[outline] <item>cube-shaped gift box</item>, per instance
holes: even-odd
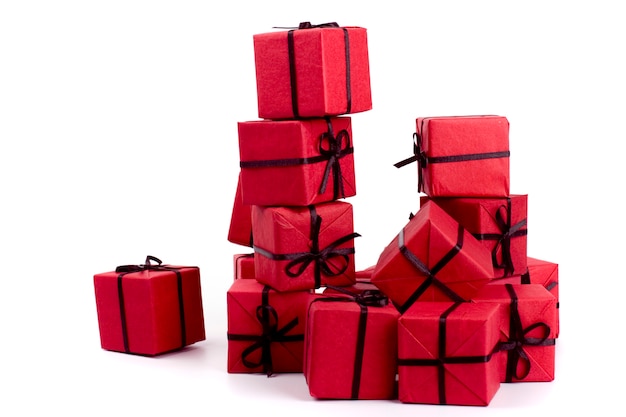
[[[304,335],[307,310],[310,300],[311,291],[278,292],[252,279],[238,279],[233,282],[227,292],[228,352],[227,369],[229,373],[264,373],[269,376],[275,373],[302,373],[303,367]]]
[[[422,192],[431,197],[508,197],[510,188],[509,147],[509,123],[505,117],[493,115],[481,115],[477,116],[424,117],[416,119],[417,130],[414,136],[414,156],[394,165],[399,168],[417,160],[418,170],[418,192]]]
[[[398,392],[399,400],[405,403],[464,405],[483,406],[488,405],[500,387],[499,368],[494,356],[499,341],[500,307],[496,304],[480,304],[468,302],[419,302],[412,305],[398,320]]]
[[[251,224],[251,209],[250,205],[244,204],[242,196],[241,173],[238,176],[237,186],[235,196],[233,203],[231,216],[227,238],[229,242],[248,247],[252,247],[253,242]]]
[[[370,284],[359,283],[354,287],[346,287],[326,288],[323,293],[314,295],[308,311],[305,337],[304,364],[304,373],[311,397],[322,399],[393,399],[397,397],[396,383],[397,365],[397,322],[400,314],[384,295]]]
[[[559,291],[558,284],[559,280],[558,271],[558,264],[556,263],[531,257],[527,257],[527,270],[522,274],[494,279],[488,285],[517,284],[539,284],[545,287],[556,298],[557,304],[557,315],[556,332],[555,337],[558,337],[560,332],[559,319]]]
[[[254,264],[254,253],[247,253],[245,254],[237,254],[233,255],[234,279],[255,279]]]
[[[525,273],[527,266],[527,204],[528,196],[515,194],[505,198],[452,197],[432,198],[425,196],[420,197],[421,204],[431,200],[441,207],[491,251],[495,277],[511,276]]]
[[[350,116],[320,119],[272,121],[266,120],[238,122],[239,146],[243,204],[267,206],[304,206],[354,196],[356,192],[351,121]]]
[[[367,37],[366,28],[351,26],[341,27],[335,23],[312,25],[308,22],[303,22],[298,28],[258,34],[253,37],[259,117],[265,119],[284,119],[313,118],[363,112],[372,108]]]
[[[342,200],[301,207],[275,207],[253,206],[252,211],[253,232],[255,237],[254,248],[254,264],[256,280],[279,291],[296,291],[316,289],[326,285],[347,286],[355,284],[354,239],[361,235],[354,233],[353,222],[353,209],[350,203]]]
[[[372,274],[371,281],[375,285],[392,300],[402,314],[414,301],[469,301],[493,276],[493,268],[489,251],[465,229],[441,208],[432,202],[426,202],[417,212],[400,232],[382,252]]]
[[[500,363],[500,382],[548,382],[554,380],[555,374],[555,351],[557,315],[556,299],[542,284],[505,284],[503,285],[488,285],[481,289],[473,299],[474,303],[485,303],[498,304],[502,306],[500,324],[500,347],[497,355]]]
[[[199,267],[193,266],[163,265],[158,258],[148,256],[144,265],[124,265],[117,267],[115,271],[95,274],[93,278],[101,343],[102,349],[147,356],[153,356],[177,350],[197,342],[205,340],[205,332]]]

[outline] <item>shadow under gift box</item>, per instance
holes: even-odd
[[[438,205],[466,229],[490,251],[494,270],[494,278],[523,274],[527,269],[527,195],[511,195],[505,198],[456,197],[440,198],[420,197],[420,205],[430,200]]]
[[[305,22],[300,28],[257,34],[253,38],[257,92],[258,114],[261,119],[284,119],[311,118],[363,112],[372,108],[367,37],[366,29],[354,26],[340,27],[335,23],[316,27]]]
[[[400,314],[394,306],[387,302],[387,298],[370,284],[358,283],[354,286],[335,289],[326,288],[323,293],[314,295],[308,310],[305,338],[304,361],[304,374],[311,396],[320,399],[393,399],[397,397],[396,384],[397,364],[397,324]]]
[[[399,401],[406,403],[464,405],[487,406],[500,388],[499,369],[498,364],[493,355],[499,340],[500,306],[496,304],[479,304],[467,302],[419,302],[412,305],[398,320],[398,391]]]
[[[266,206],[302,206],[331,201],[356,195],[356,191],[351,121],[350,117],[336,117],[338,118],[272,121],[267,120],[238,122],[238,131],[241,174],[242,204]]]
[[[205,339],[205,333],[199,268],[192,266],[150,265],[150,269],[143,269],[144,265],[139,265],[134,272],[113,271],[94,275],[94,286],[102,349],[147,356],[153,356],[172,351]]]
[[[422,206],[401,231],[382,252],[371,276],[371,282],[390,298],[402,314],[412,304],[417,301],[469,301],[494,275],[489,251],[440,207],[430,201]]]
[[[488,285],[481,289],[472,301],[476,303],[490,303],[502,305],[500,324],[500,348],[497,354],[500,365],[500,382],[548,382],[555,379],[555,351],[557,314],[556,299],[545,287],[539,284],[505,284],[503,285]]]
[[[418,178],[418,192],[422,192],[431,197],[509,197],[510,180],[509,157],[509,122],[505,117],[493,115],[481,115],[477,116],[447,116],[416,118],[417,131],[414,135],[414,155],[394,165],[399,168],[411,162],[417,162]]]
[[[304,332],[310,291],[278,292],[252,279],[237,279],[231,285],[227,293],[228,339],[228,360],[227,369],[229,373],[265,373],[269,376],[275,373],[298,373],[303,371]]]
[[[303,207],[274,207],[252,206],[252,225],[255,238],[254,245],[254,267],[256,280],[279,291],[290,291],[313,290],[326,285],[347,286],[355,284],[354,238],[359,237],[353,227],[353,209],[350,203],[343,201],[335,201]]]

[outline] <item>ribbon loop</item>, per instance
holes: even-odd
[[[321,135],[318,148],[319,152],[327,161],[325,170],[319,192],[321,195],[325,192],[330,175],[331,169],[333,174],[333,199],[345,198],[345,194],[342,177],[340,159],[344,156],[350,153],[350,136],[346,129],[342,129],[335,137],[330,119],[327,117],[326,119],[328,130]]]

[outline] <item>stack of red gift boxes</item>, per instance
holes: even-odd
[[[509,194],[509,122],[505,117],[492,115],[417,118],[413,156],[395,166],[417,162],[420,206],[369,269],[355,272],[352,207],[344,198],[356,195],[350,118],[344,115],[371,109],[366,29],[328,24],[315,26],[306,23],[297,28],[254,36],[259,116],[263,120],[239,123],[240,172],[227,240],[252,249],[251,253],[234,255],[234,280],[227,294],[228,322],[228,373],[260,373],[303,372],[312,397],[331,399],[397,399],[404,403],[471,405],[487,406],[503,382],[546,382],[554,380],[555,342],[558,335],[558,265],[527,256],[527,195]]]

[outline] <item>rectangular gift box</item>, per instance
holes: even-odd
[[[154,356],[179,349],[197,342],[205,340],[205,332],[199,268],[194,266],[184,266],[162,265],[157,258],[149,257],[145,265],[122,265],[114,271],[95,274],[93,278],[101,343],[102,349],[147,356]],[[159,264],[151,264],[155,259]]]
[[[234,273],[234,279],[255,279],[254,264],[254,253],[248,253],[246,254],[237,254],[233,255]]]
[[[351,120],[350,116],[325,119],[239,122],[238,127],[243,204],[267,206],[302,206],[335,200],[356,195]]]
[[[466,302],[419,302],[412,305],[398,320],[398,391],[399,401],[406,403],[487,406],[500,387],[499,371],[498,364],[493,355],[499,341],[500,307],[496,304],[481,304]]]
[[[516,194],[503,198],[455,197],[440,198],[420,197],[421,205],[430,200],[438,205],[465,228],[486,247],[491,251],[495,277],[511,276],[524,273],[527,268],[527,204],[528,196]]]
[[[337,289],[327,288],[322,295],[314,295],[308,311],[305,337],[304,362],[304,374],[311,396],[320,399],[358,399],[363,400],[374,399],[393,399],[397,397],[396,384],[397,364],[397,322],[400,314],[379,291],[352,288],[341,291]]]
[[[268,119],[284,119],[313,118],[363,112],[372,108],[367,37],[366,29],[354,26],[340,27],[335,23],[317,27],[305,22],[298,28],[258,34],[253,37],[259,118]]]
[[[371,281],[392,300],[401,313],[406,311],[408,307],[416,301],[468,301],[484,286],[490,281],[494,273],[489,251],[465,229],[442,209],[431,201],[422,206],[401,231],[382,252],[372,274]]]
[[[500,324],[500,347],[497,355],[500,363],[500,382],[548,382],[554,380],[555,374],[555,351],[557,315],[556,298],[541,284],[505,284],[503,285],[487,285],[473,298],[473,302],[498,304],[502,306]]]
[[[355,284],[354,239],[359,236],[353,229],[353,209],[350,203],[343,201],[336,201],[303,207],[274,207],[252,206],[253,233],[255,237],[254,248],[255,272],[256,280],[279,291],[295,291],[316,289],[326,285],[347,286]]]
[[[233,243],[248,247],[252,247],[253,242],[251,224],[251,206],[243,203],[241,180],[241,172],[238,177],[237,187],[233,204],[227,240]]]
[[[431,197],[509,197],[510,181],[509,156],[509,122],[505,117],[493,115],[425,117],[416,119],[417,132],[414,136],[414,157],[396,164],[397,168],[413,161],[418,161],[418,192],[422,192]]]
[[[275,373],[303,373],[304,334],[307,310],[310,300],[311,291],[278,292],[252,279],[238,279],[233,282],[227,293],[228,349],[227,369],[229,373],[264,373],[268,375]]]
[[[488,285],[517,284],[539,284],[545,287],[557,299],[557,312],[556,337],[558,338],[560,332],[559,319],[559,291],[558,284],[559,280],[558,273],[558,264],[551,262],[531,257],[527,257],[527,271],[522,274],[494,279]]]

